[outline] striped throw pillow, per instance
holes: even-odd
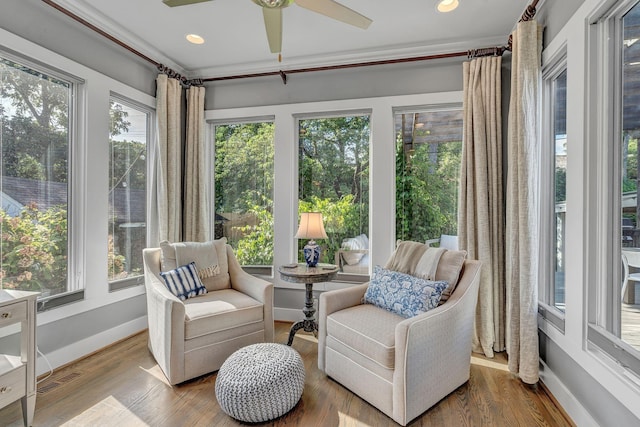
[[[166,272],[161,272],[160,275],[164,280],[167,287],[174,295],[183,300],[200,295],[206,294],[207,290],[202,283],[200,279],[194,262],[190,263]]]

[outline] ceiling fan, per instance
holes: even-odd
[[[334,19],[366,30],[372,22],[372,20],[333,0],[251,0],[262,8],[265,25],[269,45],[271,53],[280,53],[282,44],[282,9],[294,3],[301,7]],[[212,0],[162,0],[166,5],[172,7],[187,5]]]

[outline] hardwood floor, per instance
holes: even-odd
[[[57,371],[50,377],[39,384],[34,426],[168,426],[234,426],[247,425],[233,420],[221,411],[216,399],[214,390],[216,374],[211,374],[171,388],[146,347],[146,332],[127,339]],[[504,355],[500,353],[494,360],[473,355],[470,378],[468,382],[410,424],[418,426],[572,426],[542,387],[529,387],[508,372]],[[305,363],[306,383],[302,398],[292,411],[278,419],[263,425],[277,426],[398,426],[392,420],[346,389],[320,372],[317,367],[317,342],[313,336],[298,332],[292,346],[300,352]],[[22,426],[21,405],[17,402],[0,411],[0,426]],[[276,342],[286,342],[290,324],[276,321]]]

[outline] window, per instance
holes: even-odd
[[[336,117],[314,118],[302,118],[298,120],[298,147],[299,151],[298,168],[298,202],[299,212],[322,212],[328,239],[318,242],[322,248],[320,263],[336,264],[336,254],[345,239],[353,239],[360,236],[358,249],[364,255],[351,265],[343,266],[343,272],[357,274],[369,274],[368,258],[369,200],[369,168],[370,116],[354,114]],[[301,239],[298,243],[300,249],[298,258],[300,262],[304,261],[301,249],[307,242]]]
[[[109,155],[109,185],[108,252],[108,276],[111,290],[127,286],[143,283],[143,270],[142,251],[146,246],[146,194],[148,145],[149,139],[150,114],[149,110],[113,96],[110,102]]]
[[[274,141],[274,123],[269,121],[257,121],[255,122],[216,124],[214,128],[215,138],[215,204],[214,235],[216,239],[225,237],[233,248],[240,263],[245,269],[256,273],[271,274],[271,270],[262,272],[259,266],[273,266],[274,229],[273,224]]]
[[[541,201],[541,208],[544,213],[541,223],[541,230],[547,238],[541,239],[542,248],[541,277],[546,278],[542,283],[544,287],[540,292],[540,300],[545,305],[541,307],[542,315],[562,330],[564,330],[565,292],[565,258],[567,203],[566,198],[567,146],[566,122],[567,118],[567,101],[566,97],[567,81],[566,48],[544,68],[543,74],[543,101],[546,114],[543,121],[545,139],[546,143],[543,150],[543,162],[546,166],[542,185],[545,190],[541,193],[549,196]],[[549,312],[546,308],[554,308]]]
[[[396,239],[425,242],[430,239],[438,239],[442,234],[457,235],[457,217],[460,165],[462,150],[462,110],[458,108],[432,110],[395,112],[396,146]]]
[[[590,297],[588,338],[590,343],[598,347],[614,359],[623,369],[632,371],[640,376],[640,338],[637,332],[640,325],[640,295],[636,295],[637,285],[632,276],[640,267],[640,214],[638,176],[638,140],[640,136],[640,94],[637,83],[640,78],[640,29],[640,1],[620,1],[591,28],[591,39],[598,56],[597,76],[602,99],[601,105],[591,104],[593,117],[603,117],[602,123],[595,121],[597,135],[603,135],[593,147],[597,154],[599,171],[593,199],[597,201],[592,207],[598,212],[598,221],[588,225],[599,228],[593,232],[597,237],[591,250],[593,258],[600,261],[594,266],[589,265]]]
[[[39,291],[41,298],[65,293],[78,289],[79,284],[69,285],[72,281],[68,279],[69,223],[70,154],[72,129],[74,82],[55,73],[0,54],[0,181],[0,261],[0,288]]]

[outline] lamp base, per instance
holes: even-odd
[[[315,267],[320,259],[321,249],[319,245],[313,240],[309,240],[303,249],[304,257],[308,267]]]

